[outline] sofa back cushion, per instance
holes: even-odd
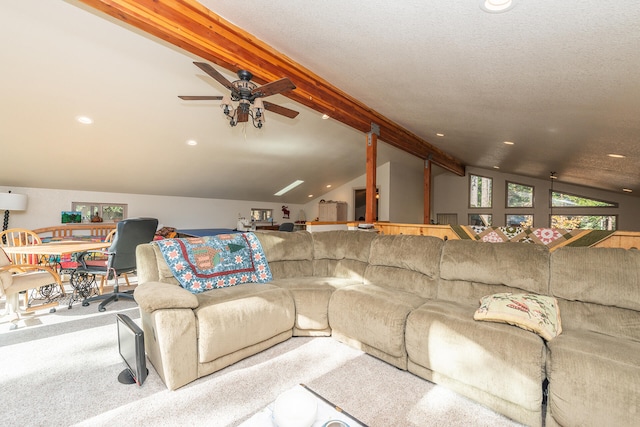
[[[371,243],[377,235],[371,232],[352,230],[335,230],[329,231],[312,233],[313,239],[314,269],[314,276],[347,278],[358,280],[363,280],[365,270],[368,265]]]
[[[449,240],[444,244],[440,267],[441,279],[438,288],[438,299],[477,305],[483,296],[505,292],[523,293],[522,291],[545,295],[549,294],[549,252],[546,246],[534,244],[509,242],[505,243],[492,243],[467,240]]]
[[[278,279],[305,276],[311,276],[313,273],[313,245],[311,234],[303,231],[299,232],[282,232],[266,231],[255,233],[261,244],[266,255],[273,278]]]
[[[640,251],[617,248],[600,248],[564,247],[554,251],[551,257],[550,293],[558,299],[564,329],[586,329],[614,336],[625,336],[640,341]]]
[[[440,258],[443,241],[437,237],[410,235],[379,235],[372,241],[369,263],[365,273],[365,282],[392,289],[397,289],[418,295],[423,298],[435,298],[439,273]]]

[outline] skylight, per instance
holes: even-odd
[[[303,183],[305,181],[301,180],[297,180],[280,190],[273,195],[278,196],[280,196],[284,194]]]

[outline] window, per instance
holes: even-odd
[[[552,228],[571,229],[581,228],[580,229],[605,230],[616,230],[617,219],[617,215],[552,215],[551,220]]]
[[[491,226],[492,224],[492,215],[490,214],[469,214],[469,225],[474,226]]]
[[[492,178],[474,175],[470,175],[470,208],[492,208]]]
[[[251,220],[254,221],[272,221],[272,219],[273,209],[271,209],[251,208]]]
[[[520,207],[524,207],[533,208],[533,193],[534,187],[522,184],[511,182],[506,182],[507,186],[506,197],[507,197],[506,206],[508,208]]]
[[[553,191],[551,199],[551,207],[566,207],[570,208],[583,207],[612,207],[617,208],[618,204],[617,203],[588,198],[572,194]]]
[[[524,227],[533,227],[533,215],[523,214],[525,215],[519,214],[516,215],[510,214],[506,216],[506,225],[511,227],[515,226]]]
[[[82,202],[73,202],[71,211],[78,211],[82,213],[82,221],[90,222],[93,217],[97,215],[101,217],[106,222],[117,222],[127,217],[127,204],[102,203]]]

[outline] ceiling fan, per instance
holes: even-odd
[[[246,70],[239,70],[237,74],[239,79],[231,82],[209,64],[200,62],[193,62],[199,68],[231,91],[230,95],[220,96],[178,96],[184,100],[222,100],[221,107],[229,120],[232,127],[239,123],[248,122],[251,116],[252,124],[257,128],[261,128],[265,122],[264,110],[279,114],[289,118],[295,118],[299,113],[293,110],[262,100],[261,98],[288,91],[296,88],[289,78],[283,78],[276,81],[259,86],[251,81],[253,77],[252,73]],[[232,101],[238,102],[237,108],[233,106]]]

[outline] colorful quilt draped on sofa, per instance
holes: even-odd
[[[598,230],[572,229],[546,228],[540,228],[497,226],[451,226],[455,233],[462,239],[471,239],[480,241],[497,243],[504,242],[514,242],[531,243],[545,245],[551,249],[564,246],[590,246],[595,244],[609,236],[614,231]]]
[[[272,275],[265,254],[259,241],[253,233],[238,233],[192,238],[166,239],[152,242],[157,245],[171,271],[183,287],[193,293],[198,293],[217,288],[227,287],[249,282],[258,283],[265,283],[272,280]]]

